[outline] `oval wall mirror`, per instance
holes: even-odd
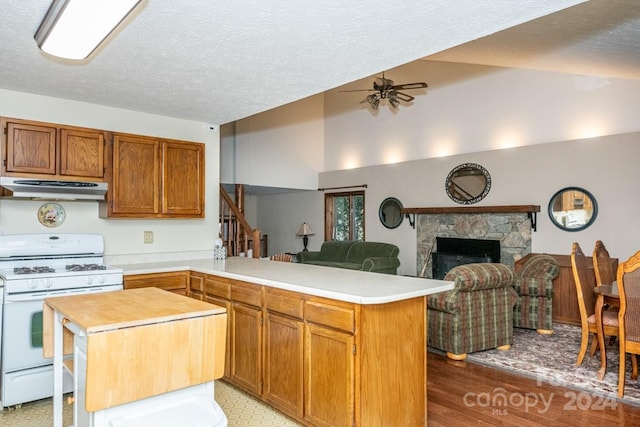
[[[491,178],[487,170],[480,165],[473,163],[465,163],[455,167],[447,176],[445,184],[447,194],[454,202],[462,204],[473,204],[479,202],[488,194],[491,187]]]
[[[567,231],[580,231],[590,226],[596,219],[598,208],[596,200],[591,193],[584,189],[579,187],[568,187],[560,190],[553,195],[549,203],[548,212],[552,223],[561,229]]]
[[[401,212],[402,207],[402,203],[396,198],[392,197],[388,197],[381,202],[379,209],[379,216],[380,220],[385,227],[391,229],[397,228],[402,223],[403,219],[403,215]]]

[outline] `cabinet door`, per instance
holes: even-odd
[[[162,212],[171,215],[183,215],[204,217],[204,145],[197,143],[165,142],[163,144],[162,166],[163,170]]]
[[[56,138],[57,128],[48,126],[23,123],[16,123],[8,121],[6,127],[7,134],[6,157],[6,171],[12,173],[22,173],[56,175]]]
[[[264,399],[284,411],[299,417],[303,416],[303,389],[304,325],[301,320],[290,318],[274,313],[267,313],[266,318],[265,338],[264,393]]]
[[[160,142],[154,139],[127,135],[115,135],[113,151],[113,184],[109,191],[113,195],[109,196],[112,203],[112,211],[116,214],[159,214],[160,172]]]
[[[189,279],[189,290],[188,292],[190,297],[194,299],[201,300],[201,302],[204,298],[204,289],[205,275],[200,273],[191,272]]]
[[[354,412],[355,376],[354,371],[355,359],[354,348],[355,340],[353,335],[316,325],[307,323],[305,327],[305,406],[305,419],[317,426],[354,426]]]
[[[262,348],[262,313],[260,308],[233,302],[231,305],[232,309],[231,316],[231,355],[230,378],[233,383],[248,392],[256,396],[260,396],[262,372],[261,366]]]
[[[93,132],[67,128],[62,128],[60,134],[60,175],[70,176],[103,178],[105,166],[104,163],[104,133],[97,131]]]

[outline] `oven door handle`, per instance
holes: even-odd
[[[5,293],[5,298],[4,300],[5,304],[24,302],[25,301],[43,300],[46,298],[67,295],[72,295],[75,293],[79,294],[84,292],[75,292],[67,290],[63,290],[59,291],[36,292],[30,293],[21,293],[9,294]]]

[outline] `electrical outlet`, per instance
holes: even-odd
[[[146,244],[153,243],[154,238],[153,233],[153,231],[144,231],[144,243]]]

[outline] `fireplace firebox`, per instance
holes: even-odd
[[[474,263],[496,263],[500,262],[500,240],[492,240],[457,238],[436,237],[436,251],[432,252],[432,277],[435,279],[443,279],[448,271],[454,267],[465,264]]]

